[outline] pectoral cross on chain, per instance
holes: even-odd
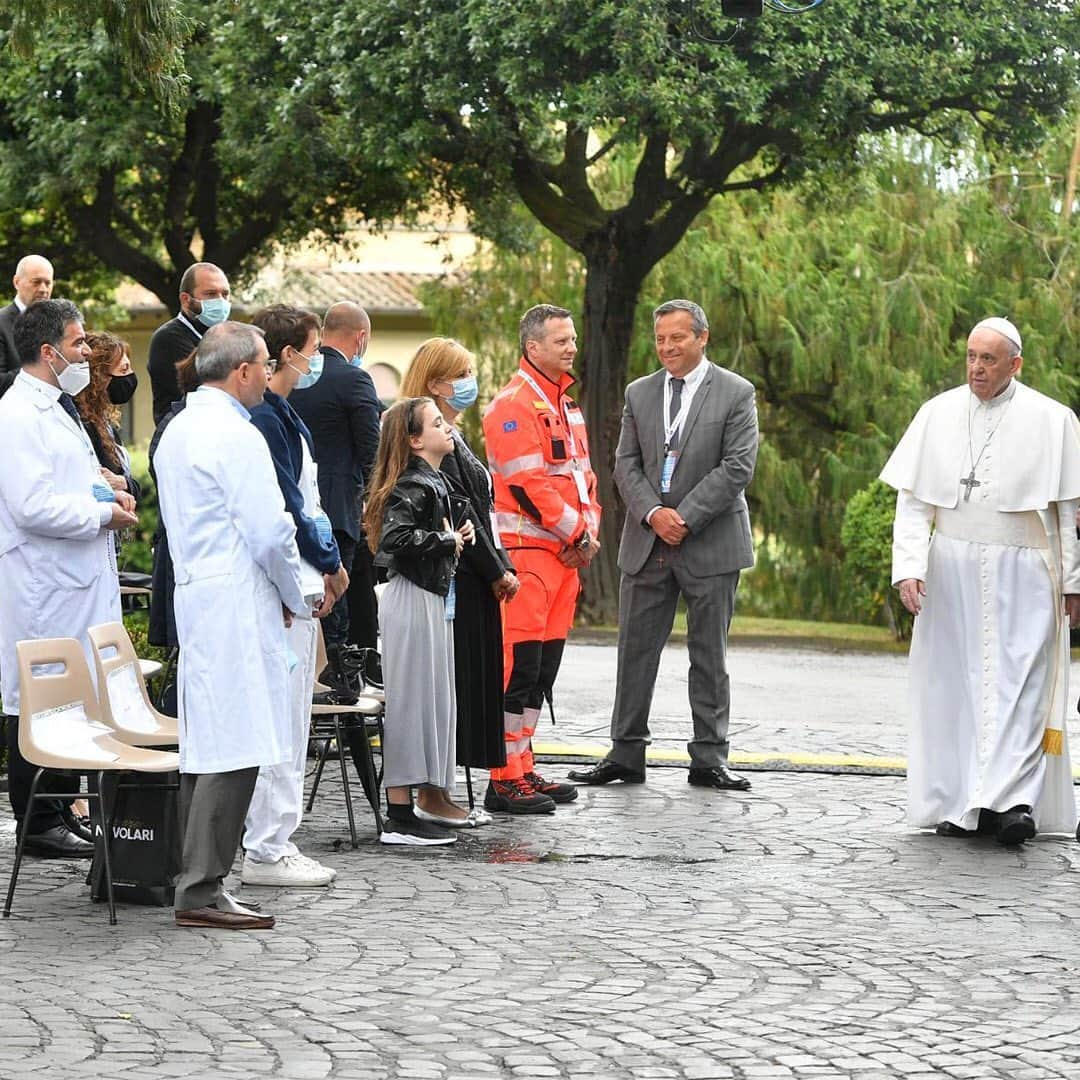
[[[961,478],[960,482],[965,488],[964,502],[970,501],[971,494],[974,487],[982,486],[980,482],[975,479],[975,471],[973,467],[967,478]]]

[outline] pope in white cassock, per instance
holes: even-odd
[[[294,522],[286,511],[266,441],[250,422],[249,409],[262,401],[267,385],[267,349],[260,330],[228,321],[208,330],[198,346],[195,364],[202,383],[163,434],[154,456],[161,511],[168,535],[176,583],[174,602],[180,653],[178,697],[183,838],[182,869],[176,885],[175,905],[177,925],[237,929],[269,929],[274,919],[243,906],[224,890],[221,882],[231,869],[260,766],[280,765],[290,757],[288,655],[284,628],[304,602]]]
[[[1016,326],[1002,317],[980,321],[968,337],[967,385],[944,392],[922,406],[880,475],[897,492],[892,577],[906,607],[916,616],[910,658],[912,712],[908,764],[908,813],[910,824],[950,837],[992,832],[1002,844],[1018,844],[1042,831],[1071,832],[1078,823],[1065,725],[1069,655],[1069,624],[1080,620],[1080,547],[1077,542],[1076,514],[1080,492],[1080,425],[1070,409],[1018,382],[1022,341]]]

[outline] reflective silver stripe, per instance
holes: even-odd
[[[527,536],[552,540],[559,540],[555,535],[537,524],[531,519],[522,514],[503,512],[496,512],[496,519],[500,533]]]
[[[563,543],[568,542],[577,531],[579,517],[577,512],[567,504],[558,526],[553,530],[546,529],[523,514],[499,512],[495,515],[500,533],[534,538]]]
[[[511,476],[524,471],[543,467],[545,462],[542,453],[534,453],[520,456],[509,460],[502,464],[489,460],[493,470],[504,476]]]
[[[580,518],[579,512],[568,504],[564,504],[564,509],[559,521],[554,530],[558,534],[568,541],[578,530]]]

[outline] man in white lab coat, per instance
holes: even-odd
[[[267,386],[267,349],[260,330],[227,321],[207,331],[196,352],[196,369],[203,382],[163,435],[154,456],[161,511],[170,542],[176,585],[174,605],[180,650],[179,719],[183,852],[175,899],[177,925],[239,929],[270,929],[275,920],[239,903],[222,888],[238,846],[259,768],[283,763],[289,757],[287,624],[304,603],[294,521],[287,513],[266,442],[250,422],[248,409],[261,402]]]
[[[126,493],[113,494],[102,482],[99,464],[72,399],[89,384],[89,351],[79,310],[68,300],[43,300],[32,304],[14,320],[13,336],[22,367],[0,403],[0,429],[3,433],[6,461],[0,475],[0,687],[6,716],[10,802],[19,827],[26,831],[26,851],[43,856],[90,856],[94,846],[71,831],[69,808],[57,801],[36,801],[31,811],[27,804],[35,767],[26,762],[18,748],[19,678],[14,644],[21,639],[77,637],[89,655],[88,627],[121,619],[118,579],[109,557],[108,531],[136,524],[134,500]],[[64,791],[71,783],[60,778],[43,778],[39,791]]]

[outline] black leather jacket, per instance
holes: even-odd
[[[449,494],[442,476],[421,459],[413,457],[399,479],[386,504],[376,559],[377,564],[387,569],[389,578],[399,574],[423,589],[441,596],[447,596],[457,562],[454,535],[444,529],[444,519],[459,527],[468,510],[467,500]]]

